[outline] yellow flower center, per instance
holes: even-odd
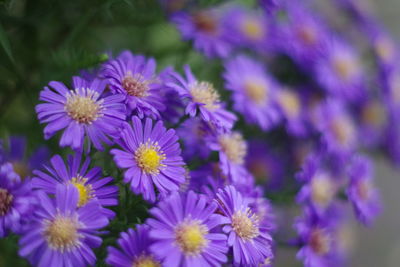
[[[200,11],[200,12],[195,13],[192,18],[196,29],[209,34],[212,35],[216,34],[218,31],[217,22],[213,15],[209,13],[204,11]]]
[[[222,150],[227,156],[229,160],[237,164],[242,164],[247,153],[247,145],[245,141],[243,139],[242,135],[238,133],[234,133],[230,134],[225,134],[219,137],[219,142],[222,148]]]
[[[30,175],[30,171],[26,163],[19,161],[17,161],[12,163],[14,171],[19,175],[21,179],[23,179]]]
[[[92,90],[88,89],[83,89],[78,92],[78,88],[76,91],[71,91],[67,97],[67,101],[65,105],[65,109],[69,117],[78,122],[79,123],[90,124],[98,118],[102,116],[102,104],[103,100],[96,101],[97,97],[98,97],[98,93]],[[79,94],[84,92],[84,95]]]
[[[147,255],[142,255],[136,259],[135,260],[133,263],[132,267],[161,267],[161,264],[152,257],[153,256]]]
[[[78,191],[79,195],[78,207],[80,207],[84,205],[91,199],[94,197],[91,184],[86,184],[88,180],[88,179],[83,177],[78,174],[77,177],[72,178],[71,181],[71,182],[75,187]]]
[[[336,192],[333,182],[331,180],[328,175],[324,174],[318,174],[313,178],[311,182],[311,197],[313,201],[314,202],[320,205],[325,207],[330,203],[334,196]]]
[[[176,241],[178,245],[185,254],[196,255],[200,253],[206,246],[208,242],[205,236],[208,232],[207,227],[199,222],[195,221],[188,221],[184,222],[177,227],[175,231]]]
[[[385,110],[382,104],[378,101],[372,101],[374,102],[370,102],[367,106],[366,105],[362,112],[362,117],[363,121],[373,126],[379,127],[379,126],[383,125],[386,121],[386,115]]]
[[[340,144],[344,146],[349,145],[352,141],[353,140],[355,131],[354,126],[352,122],[348,117],[344,116],[337,118],[332,121],[331,126],[332,131],[335,137]]]
[[[162,164],[162,161],[166,158],[164,152],[160,151],[160,147],[155,143],[148,142],[144,144],[141,144],[137,150],[136,149],[135,154],[134,156],[137,163],[140,168],[146,173],[154,174],[158,174],[161,167],[166,166]]]
[[[259,229],[259,220],[257,215],[252,213],[250,209],[248,207],[245,212],[241,211],[237,211],[232,217],[232,227],[236,234],[240,237],[245,241],[247,241],[257,237],[260,234]]]
[[[267,88],[261,83],[260,82],[248,81],[247,83],[246,81],[244,88],[247,95],[251,100],[260,105],[265,104],[266,104],[267,94]]]
[[[387,61],[391,60],[393,57],[395,49],[393,43],[389,39],[385,37],[381,37],[376,43],[375,45],[375,49],[377,54],[382,60]]]
[[[220,98],[220,97],[218,93],[214,88],[212,84],[207,82],[196,82],[188,87],[190,87],[190,92],[194,102],[196,102],[204,104],[204,107],[210,110],[214,110],[219,108],[220,106],[219,102]]]
[[[316,228],[311,233],[309,243],[310,247],[314,250],[314,252],[320,255],[323,255],[329,252],[331,247],[331,239],[330,237],[324,229]]]
[[[78,244],[79,238],[78,227],[78,223],[76,219],[69,217],[64,217],[59,215],[52,221],[46,221],[47,226],[44,232],[44,236],[45,236],[49,246],[54,249],[62,251],[70,249]]]
[[[9,209],[10,210],[13,198],[13,195],[9,193],[7,189],[1,188],[0,189],[0,216],[3,216],[8,213]]]
[[[358,65],[357,61],[353,58],[350,57],[337,55],[333,59],[333,67],[334,69],[341,79],[347,81],[349,80],[356,75],[358,69]]]
[[[132,74],[129,70],[126,75],[122,81],[122,87],[124,88],[128,95],[138,97],[144,97],[148,95],[149,85],[150,81],[145,80],[143,76],[139,74],[135,74],[133,77]]]
[[[241,25],[241,31],[248,37],[253,40],[259,40],[263,38],[264,34],[262,24],[261,26],[260,21],[254,18],[249,18],[246,18]]]
[[[279,95],[278,97],[278,101],[280,105],[288,117],[293,118],[297,117],[300,112],[300,106],[301,108],[300,101],[298,95],[294,92],[287,90],[282,90]]]

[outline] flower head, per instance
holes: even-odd
[[[253,266],[263,263],[268,258],[272,258],[272,238],[269,232],[269,229],[260,224],[259,218],[249,206],[249,204],[233,186],[227,186],[217,194],[217,202],[222,213],[225,218],[225,225],[222,230],[228,234],[228,246],[233,247],[233,253],[234,261],[235,265]]]
[[[75,150],[81,150],[86,138],[99,150],[103,149],[102,143],[113,144],[109,137],[115,137],[125,117],[125,107],[122,102],[123,100],[123,95],[117,95],[107,96],[103,94],[105,87],[105,83],[98,79],[88,82],[78,77],[74,77],[73,82],[73,90],[69,90],[65,85],[60,82],[52,81],[40,94],[40,99],[46,103],[37,104],[36,109],[40,123],[48,123],[44,130],[45,138],[48,139],[57,132],[65,128],[59,143],[61,147],[69,146]]]
[[[106,260],[107,264],[117,267],[161,267],[160,261],[151,253],[149,248],[154,242],[149,236],[150,227],[146,225],[137,225],[135,230],[129,228],[127,232],[122,232],[117,242],[121,250],[117,249],[113,247],[108,247],[108,255]]]
[[[186,107],[185,113],[193,117],[198,113],[204,121],[209,122],[218,127],[230,129],[233,125],[237,118],[234,114],[224,109],[224,105],[220,98],[219,94],[211,83],[197,80],[191,71],[189,66],[185,66],[185,73],[186,79],[183,77],[176,73],[172,74],[176,81],[167,83],[167,86],[175,89],[179,93],[182,98],[187,98],[188,100]]]
[[[179,189],[179,185],[183,183],[185,174],[184,163],[180,155],[181,151],[179,146],[178,139],[173,129],[166,130],[161,121],[157,121],[154,126],[150,118],[146,118],[143,123],[136,115],[132,120],[132,125],[126,124],[122,132],[118,143],[122,149],[112,149],[111,152],[118,167],[127,169],[124,174],[124,181],[130,184],[132,191],[138,194],[143,194],[144,199],[154,202],[156,199],[154,184],[160,193],[175,191]]]
[[[111,60],[103,65],[101,72],[101,76],[105,78],[108,83],[113,94],[122,94],[128,107],[128,113],[134,112],[134,114],[142,118],[144,116],[151,116],[156,118],[160,118],[160,111],[164,111],[165,107],[161,98],[160,94],[162,87],[162,82],[155,72],[156,67],[156,63],[154,59],[147,59],[143,56],[139,55],[134,55],[129,51],[124,51],[115,59]]]
[[[100,167],[96,167],[89,169],[91,159],[88,157],[82,162],[82,155],[78,153],[74,155],[69,155],[66,164],[63,160],[60,155],[56,155],[51,158],[49,166],[45,166],[44,170],[35,170],[33,179],[32,180],[32,186],[37,189],[40,189],[49,194],[55,194],[59,184],[68,185],[72,185],[78,190],[78,201],[77,206],[81,207],[86,205],[92,201],[98,201],[103,206],[113,206],[117,205],[118,186],[109,184],[115,180],[111,177],[101,177],[102,171]],[[104,213],[110,216],[115,215],[112,211],[104,209]]]
[[[33,265],[46,266],[80,266],[93,265],[96,259],[95,255],[91,249],[100,246],[102,239],[96,235],[99,235],[98,229],[105,227],[108,223],[108,219],[101,213],[101,208],[97,202],[91,202],[82,207],[78,208],[79,194],[77,189],[71,185],[58,185],[55,194],[55,199],[51,199],[43,192],[39,192],[38,196],[40,204],[34,214],[34,218],[31,222],[28,228],[19,241],[20,247],[19,255],[28,258]]]
[[[227,251],[226,240],[226,236],[220,232],[220,215],[214,214],[217,207],[216,203],[209,203],[204,195],[199,195],[190,190],[187,194],[180,194],[176,192],[161,202],[149,212],[155,217],[147,221],[151,228],[150,232],[150,236],[155,240],[150,249],[154,254],[162,259],[165,266],[198,266],[202,264],[206,266],[212,266],[219,265],[227,261],[226,253]]]
[[[267,75],[264,66],[260,63],[246,56],[242,55],[227,62],[225,66],[226,72],[225,70],[224,78],[226,82],[226,88],[233,92],[234,108],[241,113],[248,122],[257,124],[264,130],[269,129],[277,123],[280,117],[275,102],[276,89],[277,85],[275,81],[271,77]]]
[[[20,233],[23,228],[25,222],[24,220],[29,214],[32,207],[35,202],[30,183],[27,181],[20,181],[20,177],[14,171],[11,163],[0,163],[0,236],[1,238],[7,235],[11,231],[15,233]]]

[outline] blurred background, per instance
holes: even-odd
[[[34,107],[38,102],[38,92],[51,80],[58,80],[67,82],[78,70],[98,64],[105,60],[108,52],[118,52],[124,49],[130,49],[135,53],[143,53],[156,58],[160,68],[173,64],[178,68],[188,62],[201,77],[212,77],[219,69],[219,65],[212,62],[204,68],[205,60],[202,56],[192,50],[189,44],[181,41],[178,33],[167,21],[156,0],[120,1],[113,0],[97,1],[92,0],[78,1],[19,0],[9,1],[0,0],[0,139],[12,135],[27,135],[29,139],[29,149],[32,150],[43,143],[42,127],[37,121]],[[355,236],[350,245],[352,249],[350,266],[360,267],[371,266],[382,266],[395,267],[400,266],[400,236],[399,232],[400,220],[400,174],[384,158],[376,157],[376,183],[382,194],[384,205],[384,211],[372,229],[367,229],[354,222],[350,227],[349,236]],[[360,0],[370,6],[396,39],[400,39],[400,0]],[[288,248],[278,250],[278,266],[301,266],[300,262],[294,261],[296,250]],[[14,255],[16,247],[8,247],[2,241],[0,253],[0,266],[9,266],[5,255]],[[58,152],[57,137],[45,142],[54,152]],[[332,0],[317,1],[327,13],[325,2],[334,2]]]

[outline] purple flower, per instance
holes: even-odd
[[[165,193],[178,190],[180,185],[185,181],[185,174],[184,163],[180,155],[181,151],[179,146],[178,139],[173,129],[166,130],[162,121],[157,121],[153,128],[152,119],[146,118],[144,123],[135,115],[132,120],[132,126],[127,123],[121,133],[121,137],[117,142],[122,149],[112,149],[111,152],[118,167],[127,169],[124,174],[124,181],[130,184],[132,191],[137,194],[143,194],[144,199],[154,202],[156,199],[154,184],[160,193]]]
[[[247,153],[247,144],[242,135],[238,132],[228,132],[226,133],[220,133],[215,136],[209,138],[208,143],[209,147],[213,150],[219,152],[219,156],[220,168],[223,174],[230,179],[233,183],[238,184],[243,184],[245,181],[245,177],[248,176],[248,172],[245,167],[245,160]]]
[[[297,219],[294,226],[298,233],[300,246],[302,246],[297,254],[297,258],[302,261],[305,267],[315,267],[338,266],[342,266],[339,264],[341,257],[338,245],[338,239],[336,228],[337,228],[337,224],[335,216],[322,218],[315,216],[313,213],[306,209],[304,212],[303,216]]]
[[[8,148],[5,152],[5,158],[8,162],[12,163],[14,171],[23,179],[30,177],[34,169],[41,168],[44,163],[48,160],[49,156],[49,151],[44,145],[35,150],[29,158],[27,154],[27,150],[26,137],[14,136],[9,138],[9,142]]]
[[[35,217],[31,222],[28,229],[21,238],[19,242],[20,248],[19,255],[28,258],[31,264],[41,266],[81,266],[94,265],[96,257],[92,249],[100,246],[102,239],[96,235],[99,235],[98,229],[105,227],[108,223],[107,218],[101,213],[99,204],[96,202],[91,202],[82,207],[78,208],[79,196],[78,190],[73,185],[58,185],[56,190],[55,199],[50,198],[43,192],[39,192],[38,195],[40,205],[35,211]]]
[[[363,71],[361,62],[359,57],[355,50],[348,43],[334,39],[329,42],[324,56],[319,58],[319,59],[316,63],[315,70],[315,74],[320,84],[326,91],[334,96],[343,98],[350,101],[355,101],[364,97],[364,79],[365,75]]]
[[[35,199],[31,193],[32,191],[30,183],[26,181],[20,181],[20,177],[14,171],[11,163],[1,163],[0,166],[0,238],[5,237],[11,230],[15,233],[21,232],[26,216],[30,214],[30,210],[35,202]]]
[[[204,145],[203,140],[209,135],[211,130],[208,124],[203,121],[199,118],[195,117],[196,118],[189,118],[179,126],[176,131],[183,143],[185,148],[182,153],[185,159],[192,159],[197,157],[202,159],[206,159],[210,154],[210,149]]]
[[[349,169],[350,182],[348,187],[347,192],[348,197],[354,208],[356,214],[359,221],[366,225],[371,225],[374,220],[381,211],[381,207],[380,198],[378,193],[372,182],[372,177],[373,173],[372,168],[372,162],[366,158],[360,156],[356,156],[353,160]]]
[[[153,58],[147,59],[141,55],[134,55],[129,51],[123,51],[117,58],[106,63],[102,67],[100,75],[106,79],[113,94],[122,94],[125,98],[125,102],[128,107],[128,113],[135,112],[133,113],[141,118],[145,116],[151,116],[155,118],[160,118],[160,112],[166,109],[160,96],[162,89],[162,83],[160,79],[156,74],[156,63]]]
[[[256,49],[259,51],[263,51],[270,47],[273,40],[271,37],[272,25],[267,19],[264,12],[257,12],[253,10],[249,10],[244,7],[239,5],[240,6],[234,6],[225,12],[223,19],[223,24],[226,30],[225,29],[226,38],[235,45],[245,47],[252,49]]]
[[[284,180],[284,167],[286,164],[286,160],[282,157],[280,157],[275,153],[264,142],[260,140],[253,140],[249,142],[248,151],[246,158],[246,166],[252,175],[256,178],[257,182],[263,184],[267,190],[276,190],[282,187]]]
[[[209,57],[226,57],[231,53],[232,47],[225,34],[225,27],[223,27],[222,17],[225,12],[224,8],[215,8],[213,9],[201,10],[190,14],[185,12],[178,12],[173,15],[171,20],[177,27],[181,33],[184,40],[193,40],[193,44],[195,48]]]
[[[271,77],[267,75],[264,66],[260,63],[244,55],[240,55],[226,63],[224,77],[226,83],[225,87],[233,92],[234,109],[241,113],[248,122],[257,124],[264,130],[269,129],[277,123],[279,119],[279,112],[275,104],[275,96],[277,88],[277,84]]]
[[[269,229],[260,224],[259,218],[251,209],[248,202],[242,196],[233,186],[227,186],[224,190],[220,189],[217,195],[217,202],[222,213],[225,217],[223,231],[228,234],[228,246],[233,248],[234,264],[242,266],[257,266],[267,260],[272,258],[272,238],[269,232]]]
[[[77,206],[80,207],[84,206],[93,201],[98,201],[103,206],[114,206],[118,204],[117,198],[118,196],[118,187],[114,185],[109,185],[115,180],[111,177],[102,178],[102,171],[100,167],[95,167],[89,170],[90,160],[87,156],[81,165],[82,155],[78,153],[73,156],[69,155],[66,163],[64,163],[63,159],[58,155],[53,156],[50,161],[51,165],[45,166],[45,171],[35,170],[33,179],[32,180],[32,186],[35,188],[40,189],[49,194],[55,194],[59,184],[63,184],[66,185],[71,184],[78,190],[79,196]],[[111,211],[104,209],[104,213],[111,217],[115,214]]]
[[[167,83],[168,86],[176,90],[182,98],[188,99],[188,104],[187,102],[185,113],[194,118],[198,112],[204,121],[209,122],[219,127],[230,129],[233,125],[237,118],[234,114],[224,109],[224,104],[220,101],[220,96],[211,83],[203,81],[198,81],[191,71],[189,66],[187,65],[184,67],[186,79],[177,73],[172,74],[176,81]]]
[[[358,144],[358,134],[356,126],[352,118],[346,108],[344,104],[336,99],[329,99],[319,104],[321,105],[317,109],[316,127],[322,134],[322,140],[327,146],[328,152],[332,153],[343,159],[348,157],[356,148]]]
[[[149,236],[150,227],[146,225],[137,225],[136,230],[130,229],[126,232],[122,232],[117,242],[121,250],[117,249],[113,247],[108,247],[108,255],[106,261],[106,263],[112,266],[117,267],[142,267],[160,267],[161,265],[159,260],[150,252],[149,248],[154,242]]]
[[[186,195],[182,195],[175,193],[158,204],[159,205],[149,211],[155,217],[147,220],[150,227],[150,237],[154,239],[154,244],[150,246],[150,250],[157,256],[163,260],[163,265],[168,266],[218,266],[227,261],[227,254],[226,236],[220,231],[221,215],[214,214],[217,208],[216,203],[208,201],[206,196],[197,194],[190,190]]]
[[[61,147],[69,146],[75,150],[79,150],[83,148],[84,140],[87,136],[90,145],[91,142],[99,150],[103,149],[102,143],[113,144],[108,136],[115,137],[125,117],[125,106],[120,102],[124,99],[122,95],[117,95],[107,96],[103,95],[106,84],[97,78],[90,83],[78,77],[73,77],[73,90],[69,90],[63,83],[54,81],[50,82],[49,87],[45,87],[40,94],[40,99],[46,103],[37,104],[36,109],[40,122],[49,124],[44,129],[45,139],[49,139],[57,132],[66,128],[62,135],[59,143]]]

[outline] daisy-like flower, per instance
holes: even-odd
[[[219,127],[231,129],[237,118],[234,114],[224,109],[224,105],[220,99],[220,95],[211,83],[203,81],[198,81],[191,71],[189,66],[187,64],[184,68],[186,79],[177,73],[172,74],[176,81],[167,83],[166,85],[176,90],[182,98],[187,98],[188,102],[186,108],[185,113],[194,118],[198,112],[204,121],[209,122]]]
[[[73,156],[69,155],[66,163],[64,163],[63,159],[58,155],[53,156],[50,161],[51,165],[45,166],[45,171],[35,170],[32,182],[33,187],[44,191],[49,194],[55,194],[59,184],[69,185],[70,184],[76,188],[79,196],[77,206],[82,207],[93,201],[99,202],[103,206],[113,206],[117,205],[118,187],[114,185],[109,185],[115,180],[111,177],[102,178],[102,169],[99,167],[95,167],[89,170],[90,160],[89,156],[82,162],[82,155],[78,153]],[[111,217],[115,214],[112,211],[104,209],[102,212]]]
[[[112,266],[117,267],[161,267],[160,261],[151,253],[149,248],[154,242],[149,236],[150,227],[146,225],[137,225],[135,230],[129,228],[127,232],[122,232],[117,242],[121,250],[117,249],[113,247],[108,247],[108,255],[106,261],[106,263]]]
[[[210,137],[207,143],[212,150],[219,152],[219,156],[220,168],[223,174],[231,180],[234,183],[238,185],[245,183],[245,177],[248,176],[248,172],[245,167],[245,161],[247,154],[247,144],[242,135],[238,132],[228,132],[226,133],[218,133],[216,136]]]
[[[364,81],[365,75],[362,67],[361,60],[356,52],[351,46],[344,42],[334,39],[329,42],[324,56],[320,58],[316,64],[315,69],[317,79],[321,85],[328,92],[334,96],[343,98],[350,101],[356,101],[363,97],[364,91]]]
[[[226,57],[232,52],[232,45],[226,37],[225,31],[226,29],[222,21],[225,10],[224,8],[215,8],[213,9],[207,9],[189,13],[181,11],[174,14],[171,19],[172,21],[177,27],[181,33],[184,40],[193,40],[193,44],[195,48],[209,57]]]
[[[20,182],[20,177],[14,171],[11,163],[2,163],[0,166],[0,238],[5,236],[11,231],[18,234],[22,229],[23,219],[30,214],[30,210],[36,199],[32,195],[32,190],[29,182]]]
[[[197,266],[218,266],[227,261],[227,251],[226,236],[220,230],[221,215],[214,214],[217,208],[216,203],[208,201],[206,196],[197,194],[190,190],[187,194],[180,194],[176,192],[158,204],[158,206],[150,210],[154,218],[149,219],[147,222],[150,227],[150,237],[154,239],[154,244],[150,246],[151,252],[162,260],[164,266],[182,266],[186,267]]]
[[[277,123],[280,117],[279,112],[275,103],[275,99],[277,84],[271,77],[267,75],[264,66],[260,63],[244,55],[240,55],[226,63],[225,68],[224,78],[226,82],[225,87],[233,92],[234,109],[242,114],[246,121],[259,125],[264,130],[269,129]]]
[[[251,209],[247,200],[243,198],[241,194],[232,186],[227,186],[224,190],[220,189],[217,195],[217,202],[222,213],[225,217],[223,231],[228,234],[228,246],[233,248],[234,263],[239,266],[257,266],[272,258],[272,238],[269,232],[269,229],[260,224],[259,218]]]
[[[185,181],[185,174],[184,163],[180,155],[181,151],[179,146],[178,139],[173,129],[166,130],[162,121],[157,121],[154,126],[150,118],[146,118],[144,123],[135,115],[132,119],[132,126],[127,123],[121,133],[121,137],[117,142],[122,149],[112,149],[111,152],[118,167],[128,170],[124,174],[124,181],[130,184],[132,191],[137,194],[143,194],[144,199],[153,202],[156,200],[154,185],[160,193],[166,193],[178,190],[180,185]]]
[[[14,171],[19,175],[21,179],[24,179],[31,176],[33,170],[39,168],[48,160],[49,156],[49,151],[46,147],[42,146],[35,150],[28,158],[26,139],[25,137],[17,136],[13,136],[9,138],[8,145],[8,149],[4,151],[5,155],[4,156],[6,161],[10,162],[13,166]]]
[[[78,207],[79,197],[78,189],[71,185],[58,185],[56,191],[55,198],[50,198],[41,190],[38,195],[40,206],[35,210],[34,217],[27,230],[22,236],[19,242],[20,247],[19,256],[26,257],[33,265],[42,266],[81,266],[94,265],[96,257],[92,249],[100,246],[102,240],[98,235],[98,230],[104,227],[108,224],[108,220],[106,216],[102,215],[101,208],[98,202],[91,202],[82,207]]]
[[[340,262],[341,260],[340,250],[338,244],[338,238],[336,229],[337,225],[335,216],[331,216],[322,218],[316,216],[313,213],[306,209],[304,212],[303,216],[297,219],[294,226],[298,233],[300,246],[302,246],[297,254],[297,258],[302,261],[305,267],[316,267],[337,266],[341,266]]]
[[[36,109],[40,123],[48,123],[44,130],[45,139],[49,139],[57,132],[65,128],[59,143],[61,147],[69,146],[75,150],[79,150],[83,148],[85,137],[99,150],[103,149],[102,143],[113,144],[109,137],[116,137],[120,127],[125,118],[125,107],[123,103],[123,95],[117,95],[107,96],[103,95],[105,87],[105,83],[98,79],[88,82],[78,77],[73,77],[73,90],[69,90],[63,83],[55,81],[49,82],[49,87],[45,87],[40,94],[40,99],[46,103],[37,104]]]
[[[117,58],[106,63],[102,67],[101,71],[101,76],[105,78],[109,85],[111,92],[115,94],[122,94],[125,98],[125,102],[129,108],[129,113],[133,112],[140,117],[147,116],[151,116],[156,118],[160,118],[160,112],[165,109],[160,93],[162,88],[162,83],[156,72],[156,62],[153,58],[147,59],[141,55],[134,55],[129,51],[123,51]]]
[[[356,156],[352,162],[349,170],[350,182],[348,187],[347,192],[348,197],[354,208],[357,217],[359,221],[366,225],[371,225],[381,210],[381,206],[380,199],[377,189],[374,187],[372,177],[373,173],[372,168],[372,162],[366,158],[360,156]]]

